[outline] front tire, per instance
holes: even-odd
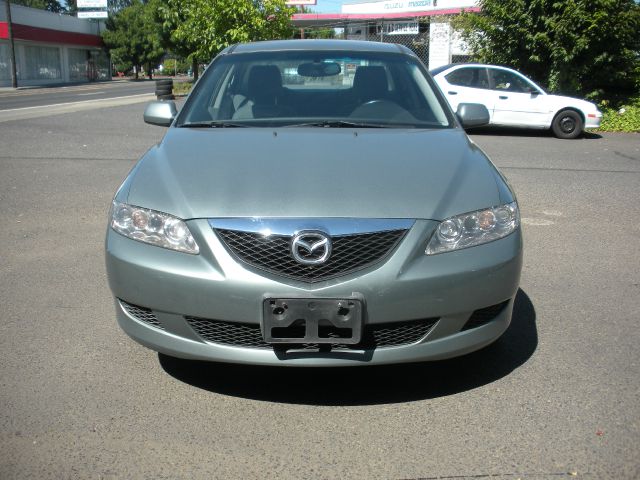
[[[555,117],[552,123],[552,130],[555,136],[562,139],[575,139],[583,132],[584,123],[580,114],[572,110],[561,110]]]

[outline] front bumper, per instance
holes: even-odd
[[[227,251],[205,220],[188,221],[189,227],[201,250],[200,255],[189,255],[143,244],[124,237],[109,229],[106,241],[106,263],[110,286],[115,298],[118,322],[125,332],[138,342],[156,351],[183,358],[249,364],[305,366],[340,366],[396,363],[444,359],[477,350],[497,339],[509,325],[515,295],[518,287],[522,261],[522,242],[520,229],[503,239],[468,249],[431,256],[424,255],[424,248],[437,222],[417,221],[391,256],[381,263],[355,273],[312,284],[282,278],[241,265]],[[257,348],[220,344],[205,340],[190,324],[186,317],[260,326],[264,298],[361,298],[365,306],[365,327],[423,319],[436,319],[426,335],[408,344],[379,348],[316,350]],[[474,311],[505,302],[505,306],[496,315],[474,328],[464,328]],[[157,326],[131,313],[126,304],[144,307],[156,318]]]
[[[603,115],[599,110],[594,113],[588,113],[585,117],[585,129],[595,129],[600,127]]]

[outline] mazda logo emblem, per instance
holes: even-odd
[[[304,231],[295,235],[292,240],[291,251],[294,259],[299,263],[305,265],[318,265],[326,262],[330,256],[332,246],[330,237],[321,232],[309,231]]]

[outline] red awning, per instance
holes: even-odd
[[[95,35],[63,31],[24,25],[13,23],[12,26],[14,39],[19,40],[38,41],[36,42],[76,45],[95,47],[103,47],[102,37]],[[7,22],[0,22],[0,39],[8,39],[8,26]]]
[[[294,25],[299,27],[306,26],[313,26],[354,23],[371,20],[398,19],[405,19],[418,18],[439,15],[449,15],[461,13],[463,10],[467,12],[480,12],[480,7],[468,7],[466,8],[454,8],[412,12],[377,13],[361,14],[346,14],[338,13],[316,14],[296,14],[292,15],[292,20]]]

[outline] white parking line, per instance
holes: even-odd
[[[125,82],[114,82],[112,83],[104,82],[99,84],[89,84],[65,86],[53,87],[29,88],[7,91],[0,90],[0,98],[23,97],[30,96],[49,95],[56,92],[73,92],[86,91],[100,89],[108,89],[115,90],[119,88],[127,88],[128,84]]]
[[[146,94],[141,94],[103,99],[93,99],[75,102],[70,102],[51,105],[27,107],[12,109],[0,110],[0,123],[12,121],[43,117],[87,110],[112,107],[147,102],[156,98],[152,92]]]
[[[143,97],[156,96],[152,93],[146,93],[144,94],[140,94],[102,99],[89,100],[74,102],[70,102],[55,104],[45,105],[26,107],[11,109],[0,110],[0,113],[11,112],[38,109],[67,106],[85,103],[105,102],[110,101],[138,97]]]

